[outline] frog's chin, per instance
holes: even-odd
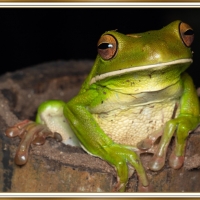
[[[161,67],[173,65],[180,64],[188,63],[192,63],[194,61],[190,58],[185,58],[187,59],[181,59],[173,61],[160,63],[149,65],[140,66],[136,67],[122,69],[110,72],[105,73],[100,75],[98,75],[92,78],[90,82],[90,85],[106,78],[115,76],[130,73],[130,72],[141,71]]]

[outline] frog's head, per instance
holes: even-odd
[[[190,47],[192,43],[194,38],[194,34],[192,28],[187,24],[180,21],[176,21],[171,23],[167,26],[159,30],[155,30],[142,33],[125,35],[120,33],[116,31],[108,31],[102,35],[98,42],[98,55],[95,62],[93,69],[90,74],[90,84],[97,82],[97,81],[112,77],[121,76],[128,73],[133,73],[137,71],[149,70],[158,70],[164,67],[166,68],[172,67],[172,71],[174,65],[179,65],[180,72],[184,71],[192,62],[192,53]]]

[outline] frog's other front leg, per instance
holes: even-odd
[[[8,137],[14,137],[19,136],[21,139],[20,143],[17,149],[15,157],[15,163],[18,165],[25,165],[28,159],[28,154],[29,148],[31,143],[38,145],[40,145],[44,144],[46,137],[54,137],[58,139],[59,140],[61,139],[59,135],[53,133],[44,125],[39,124],[33,121],[27,120],[25,120],[21,122],[16,124],[12,127],[8,128],[5,133]]]
[[[183,94],[180,100],[180,113],[177,118],[169,120],[165,125],[164,130],[161,140],[150,164],[150,169],[157,171],[161,169],[164,166],[167,149],[172,137],[175,136],[175,148],[170,156],[169,163],[172,168],[176,169],[180,168],[183,164],[186,144],[189,133],[193,131],[197,127],[200,122],[199,109],[199,102],[197,94],[191,78],[188,74],[184,73],[182,76]]]
[[[63,114],[63,108],[66,104],[64,102],[56,100],[50,100],[42,103],[38,109],[37,117],[36,122],[28,120],[25,120],[21,122],[16,124],[12,127],[8,128],[6,131],[6,135],[9,137],[13,137],[20,136],[21,140],[16,153],[15,160],[16,165],[23,165],[27,162],[28,158],[28,153],[30,144],[39,145],[44,144],[47,137],[51,137],[56,139],[57,141],[61,141],[66,144],[74,146],[80,146],[78,140],[71,129],[66,119]]]

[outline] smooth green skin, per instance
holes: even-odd
[[[89,110],[101,104],[102,101],[109,98],[112,92],[121,92],[129,94],[131,89],[139,88],[139,92],[145,89],[151,90],[152,85],[158,86],[158,92],[160,87],[164,87],[173,83],[174,79],[179,79],[183,88],[183,93],[180,99],[180,113],[178,117],[169,121],[165,125],[164,132],[157,152],[155,153],[151,164],[153,169],[160,168],[164,165],[166,149],[174,133],[176,132],[176,146],[170,162],[176,169],[177,163],[172,160],[184,155],[186,140],[188,133],[196,128],[200,121],[199,114],[199,103],[195,88],[191,79],[184,71],[190,65],[186,63],[181,64],[177,67],[162,69],[167,75],[162,77],[161,72],[158,71],[157,75],[150,83],[143,81],[143,83],[137,83],[131,87],[123,81],[125,77],[130,76],[138,77],[141,79],[152,71],[148,70],[140,72],[133,72],[127,75],[109,77],[92,84],[90,84],[91,79],[97,75],[103,74],[121,69],[138,67],[139,66],[146,66],[162,62],[168,62],[180,59],[193,57],[190,49],[185,46],[182,41],[179,34],[179,28],[180,21],[175,21],[162,29],[138,34],[132,34],[132,37],[113,31],[104,33],[112,35],[118,40],[118,51],[114,58],[107,61],[103,59],[98,55],[91,71],[84,83],[78,95],[76,96],[67,103],[60,101],[48,101],[42,104],[39,108],[37,118],[37,122],[42,123],[40,116],[47,107],[62,107],[64,116],[69,122],[71,127],[84,149],[92,155],[102,158],[115,167],[118,177],[118,185],[116,186],[120,191],[124,191],[128,178],[128,164],[133,166],[136,170],[142,186],[148,186],[149,182],[139,157],[137,153],[127,146],[118,144],[106,135],[95,120]],[[160,165],[159,157],[162,160]]]

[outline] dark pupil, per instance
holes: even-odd
[[[105,49],[113,47],[113,45],[109,43],[103,43],[99,45],[98,48],[101,49]]]
[[[194,33],[194,31],[190,29],[188,30],[183,34],[186,35],[193,35]]]

